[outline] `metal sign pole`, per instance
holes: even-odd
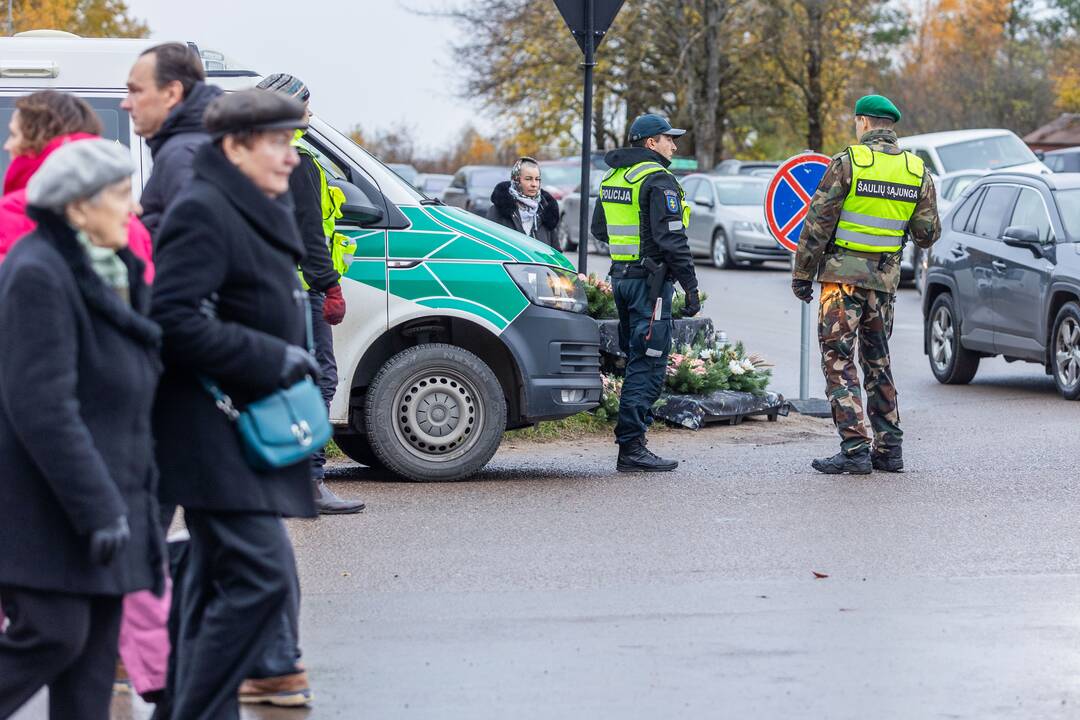
[[[589,219],[588,215],[590,192],[591,147],[593,78],[595,41],[594,24],[594,0],[585,0],[584,77],[584,98],[582,140],[579,233],[578,246],[578,273],[587,274],[587,263],[589,244]]]
[[[800,363],[800,381],[799,400],[809,400],[809,369],[811,325],[811,312],[809,303],[801,302],[801,340]]]

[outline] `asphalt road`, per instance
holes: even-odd
[[[475,481],[440,485],[390,483],[371,470],[347,470],[335,490],[369,503],[363,515],[291,523],[304,586],[302,642],[318,701],[311,713],[259,711],[250,718],[853,718],[1072,718],[1080,716],[1080,557],[1075,450],[1080,405],[1063,402],[1039,367],[988,361],[970,387],[941,387],[932,378],[921,350],[921,315],[914,291],[901,292],[892,351],[906,437],[907,473],[853,478],[816,475],[808,460],[834,452],[837,444],[830,422],[800,416],[691,431],[655,432],[650,447],[684,461],[678,472],[654,477],[614,474],[614,448],[606,438],[544,444],[509,442]],[[721,329],[777,363],[775,388],[792,396],[798,389],[799,310],[784,267],[700,272],[707,312]],[[114,718],[146,717],[144,708],[117,701]],[[813,393],[823,392],[816,350],[812,362]],[[44,717],[41,698],[19,720]]]

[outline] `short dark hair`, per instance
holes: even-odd
[[[635,148],[645,148],[645,141],[648,140],[655,139],[664,134],[662,133],[658,133],[655,135],[650,135],[639,140],[632,140],[630,146],[630,147]]]
[[[866,115],[863,115],[867,120],[871,129],[891,129],[896,123],[890,118]]]
[[[141,56],[154,55],[156,60],[155,75],[155,82],[159,90],[172,82],[177,81],[181,83],[183,96],[186,99],[196,84],[205,80],[205,72],[201,59],[190,46],[181,43],[174,42],[157,45],[141,52]]]

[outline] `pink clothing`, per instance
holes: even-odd
[[[51,153],[64,144],[84,139],[90,139],[98,136],[85,133],[73,133],[71,134],[58,136],[45,145],[41,152],[35,155],[21,155],[12,158],[4,178],[3,191],[5,195],[14,191],[24,189],[29,180]]]
[[[16,242],[36,228],[36,223],[26,216],[26,189],[21,189],[3,196],[0,200],[0,261],[1,263]],[[150,285],[154,277],[154,267],[152,261],[152,246],[150,234],[137,217],[132,215],[128,228],[129,249],[146,264],[144,279]]]
[[[36,228],[36,223],[26,216],[26,184],[48,156],[57,149],[67,143],[97,137],[89,134],[77,133],[54,138],[37,156],[22,156],[14,158],[4,178],[4,194],[0,199],[0,263],[17,241]],[[147,284],[151,284],[154,276],[154,267],[152,261],[152,245],[149,232],[133,214],[128,227],[129,247],[135,255],[146,263],[144,279]]]
[[[166,576],[165,592],[161,598],[155,597],[151,591],[142,591],[125,595],[123,603],[123,615],[119,638],[119,654],[135,692],[141,695],[165,688],[170,647],[167,625],[170,608],[172,583]]]

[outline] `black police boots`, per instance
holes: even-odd
[[[665,472],[675,470],[679,465],[678,461],[668,460],[660,457],[648,450],[642,438],[637,438],[619,446],[619,452],[617,462],[617,471],[622,472]]]
[[[894,447],[883,450],[875,450],[872,454],[872,465],[875,470],[898,473],[903,471],[903,465],[902,452],[900,447]]]
[[[827,474],[870,474],[872,470],[871,452],[866,448],[850,455],[842,451],[829,458],[818,459],[812,460],[812,467],[819,472]]]

